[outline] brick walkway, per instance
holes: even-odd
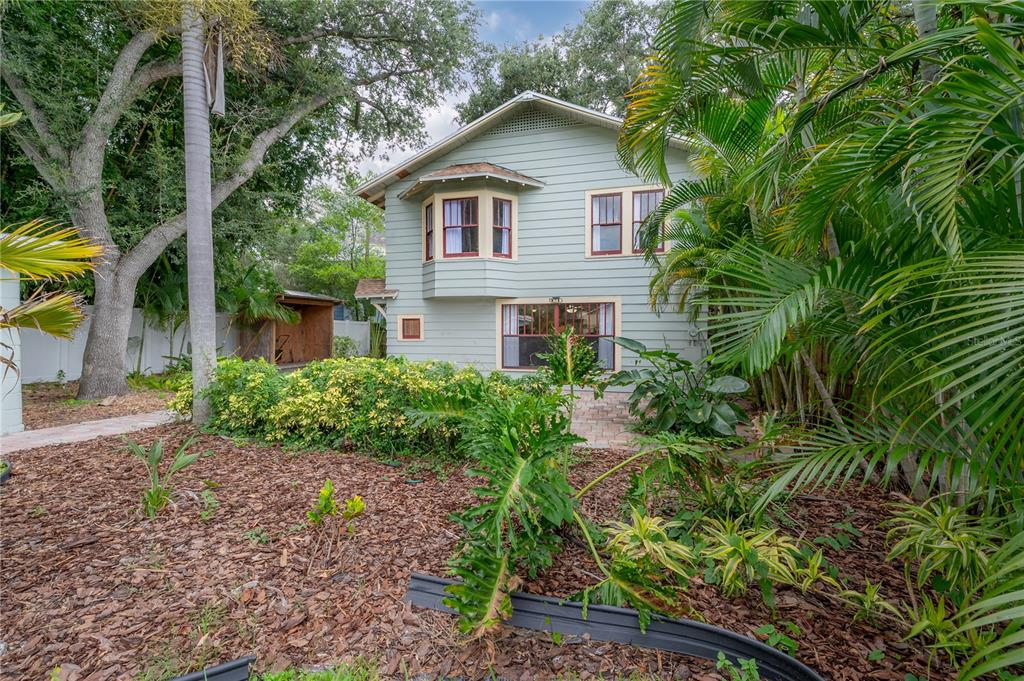
[[[572,430],[576,434],[587,439],[587,447],[599,448],[634,449],[630,444],[635,434],[627,428],[632,422],[626,403],[629,393],[617,392],[606,392],[601,400],[595,400],[591,392],[587,391],[580,394],[575,407]]]
[[[52,445],[85,441],[100,437],[122,434],[174,422],[178,418],[167,411],[157,411],[148,413],[111,418],[41,429],[23,431],[19,433],[3,436],[0,440],[0,452],[4,455],[17,451]]]

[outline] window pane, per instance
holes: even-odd
[[[510,239],[510,230],[501,228],[494,228],[493,233],[493,250],[494,254],[507,255],[511,256]]]
[[[478,252],[478,238],[477,240],[478,230],[474,227],[466,227],[459,230],[451,230],[456,232],[461,231],[462,237],[462,252]]]
[[[621,250],[621,229],[619,225],[611,226],[599,226],[594,226],[592,250],[596,252],[600,252],[617,251]]]

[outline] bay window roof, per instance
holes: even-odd
[[[504,167],[485,162],[455,164],[423,175],[407,190],[401,194],[400,198],[404,199],[415,195],[429,188],[465,180],[489,180],[504,183],[513,184],[524,187],[543,187],[544,183],[538,180]]]

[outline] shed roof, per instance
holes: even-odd
[[[284,289],[282,293],[278,295],[278,300],[293,300],[295,301],[304,300],[337,304],[343,301],[331,296],[301,291]]]

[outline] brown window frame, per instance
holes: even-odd
[[[632,236],[631,245],[633,254],[640,254],[644,252],[644,248],[637,248],[637,241],[638,229],[643,223],[646,218],[637,220],[636,213],[636,196],[641,195],[660,194],[661,197],[648,212],[649,216],[664,199],[665,190],[661,189],[648,189],[646,190],[636,190],[631,193],[632,223]],[[656,253],[663,253],[665,250],[664,227],[662,227],[662,238],[659,247],[653,251]]]
[[[420,317],[410,316],[400,317],[399,336],[399,340],[423,340],[423,322]],[[406,325],[410,323],[415,323],[416,327],[416,334],[412,335],[408,334]]]
[[[595,256],[612,255],[621,255],[623,244],[623,192],[611,192],[613,193],[593,194],[590,197],[591,204],[590,237],[591,255]],[[619,248],[616,250],[597,250],[595,247],[595,228],[600,227],[611,227],[617,225],[619,232]],[[600,199],[617,197],[619,200],[619,211],[618,222],[597,222],[598,218],[598,211],[595,211],[595,204]]]
[[[492,256],[498,258],[511,259],[513,250],[513,204],[511,199],[497,197],[493,197],[492,204]],[[499,252],[495,250],[497,246],[493,242],[493,232],[499,230],[508,233],[508,253]],[[494,217],[498,214],[497,207],[499,203],[508,203],[508,226],[498,225]]]
[[[585,338],[611,338],[616,335],[617,303],[610,301],[580,303],[570,302],[544,303],[502,303],[499,308],[501,324],[499,328],[501,340],[500,352],[502,369],[536,371],[540,366],[509,365],[506,359],[505,338],[546,338],[552,333],[558,333],[567,328],[562,319],[566,307],[572,306],[585,309],[588,315],[597,314],[596,324],[600,325],[600,308],[606,305],[610,307],[610,319],[607,323],[611,332],[593,334],[579,333],[588,329],[575,328],[579,325],[573,324],[574,330]],[[511,306],[520,307],[546,308],[536,314],[539,323],[534,322],[533,331],[525,333],[506,333],[504,324],[506,309]],[[613,349],[611,367],[604,367],[604,371],[616,371],[616,354]],[[518,332],[518,319],[515,326]]]
[[[443,245],[444,258],[467,257],[478,257],[480,254],[479,250],[480,240],[479,220],[480,214],[479,210],[480,206],[479,196],[467,196],[461,197],[443,199],[442,207]],[[458,229],[463,230],[472,228],[476,231],[477,251],[463,251],[456,253],[449,253],[447,249],[447,234],[449,229]],[[472,201],[476,207],[476,224],[470,224],[448,225],[446,208],[447,204],[462,201]]]
[[[425,233],[425,252],[424,256],[426,261],[430,261],[434,259],[434,236],[433,213],[433,201],[426,206],[424,215]]]

